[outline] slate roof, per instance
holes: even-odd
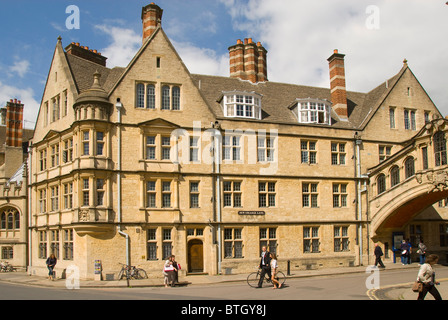
[[[255,92],[262,95],[262,122],[304,125],[298,123],[295,114],[288,108],[299,98],[303,99],[310,98],[331,100],[331,93],[329,88],[324,88],[283,83],[269,81],[253,84],[248,81],[227,77],[207,75],[192,74],[191,77],[203,96],[206,102],[217,118],[224,118],[222,107],[219,102],[223,91],[240,91]],[[365,126],[406,69],[406,64],[397,75],[367,93],[347,91],[348,107],[348,121],[340,121],[337,115],[332,111],[332,128],[340,128],[361,130]],[[111,69],[70,54],[66,54],[68,64],[73,75],[75,83],[80,94],[90,89],[93,83],[93,75],[97,70],[101,75],[100,84],[104,90],[110,94],[115,85],[126,70],[126,68],[118,67]],[[328,125],[315,125],[329,127]],[[227,121],[233,118],[226,118]]]
[[[101,87],[107,92],[111,90],[113,86],[122,74],[126,68],[116,67],[112,69],[102,66],[98,64],[79,57],[71,54],[66,53],[67,61],[69,65],[71,71],[76,85],[78,89],[79,93],[81,93],[91,88],[94,80],[94,74],[97,70],[101,74],[100,83]]]
[[[261,122],[266,122],[292,124],[299,124],[296,117],[289,108],[297,99],[303,99],[310,98],[331,100],[331,92],[329,88],[324,88],[282,83],[274,82],[266,82],[255,84],[237,79],[226,77],[212,76],[193,74],[192,77],[207,102],[217,117],[224,118],[223,110],[219,102],[223,91],[231,91],[238,90],[257,93],[263,95],[262,102],[263,113]],[[347,91],[348,109],[348,121],[340,121],[336,114],[332,111],[332,128],[359,129],[368,117],[370,117],[379,106],[381,97],[387,93],[392,86],[389,79],[389,87],[384,83],[367,93]],[[329,127],[326,125],[320,125],[318,126]],[[228,120],[232,118],[225,118]]]

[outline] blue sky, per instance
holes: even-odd
[[[324,87],[329,87],[328,65],[326,60],[336,48],[346,55],[347,90],[367,92],[394,75],[400,70],[404,57],[409,61],[409,65],[443,115],[448,115],[448,82],[446,76],[448,64],[445,54],[448,50],[448,6],[441,0],[275,0],[160,0],[155,2],[164,10],[162,26],[187,66],[192,73],[198,73],[228,76],[228,47],[236,43],[236,39],[253,38],[256,42],[261,41],[268,51],[268,78],[273,81]],[[2,15],[0,22],[2,50],[0,56],[0,104],[4,105],[10,98],[17,98],[25,103],[25,126],[33,128],[57,38],[61,36],[64,47],[73,42],[96,49],[108,58],[108,66],[126,66],[141,45],[141,8],[152,1],[135,0],[129,1],[107,0],[15,0],[0,0]],[[80,10],[80,30],[70,30],[66,28],[66,8],[70,5],[76,5]]]

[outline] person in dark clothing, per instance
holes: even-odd
[[[375,245],[374,254],[376,258],[375,261],[375,267],[379,264],[381,268],[385,268],[385,267],[382,261],[381,257],[383,256],[383,252],[381,248],[378,244],[379,243],[375,243]]]
[[[266,274],[268,275],[269,279],[271,279],[271,261],[270,252],[268,252],[266,246],[262,246],[262,251],[261,258],[259,268],[261,269],[261,273],[259,282],[257,288],[261,288],[262,286],[263,281]]]
[[[402,243],[400,247],[401,253],[401,259],[402,265],[407,265],[407,261],[408,253],[410,249],[408,243],[407,244],[406,240],[402,240]]]
[[[174,286],[178,283],[178,270],[180,269],[178,264],[176,260],[175,262],[175,255],[172,255],[172,264],[174,268],[174,272],[173,277],[174,278],[171,286],[173,287]]]
[[[49,271],[49,280],[54,280],[54,268],[57,262],[57,259],[54,254],[51,254],[49,258],[46,260],[46,264]]]

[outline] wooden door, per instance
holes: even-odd
[[[204,271],[203,264],[204,264],[203,259],[203,244],[201,240],[193,240],[191,241],[190,241],[188,246],[189,248],[188,252],[189,256],[188,272],[195,273],[203,272]]]

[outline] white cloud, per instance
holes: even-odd
[[[215,51],[210,49],[197,47],[190,43],[184,42],[178,42],[171,40],[175,48],[191,73],[215,75],[228,75],[229,66],[228,55],[219,56]],[[142,40],[141,35],[136,33],[134,30],[118,27],[111,27],[107,25],[98,25],[94,27],[112,38],[112,42],[108,47],[101,50],[103,55],[108,57],[108,67],[120,66],[125,67],[131,61],[142,45]]]
[[[215,50],[204,48],[199,48],[189,43],[181,42],[177,42],[172,40],[173,45],[186,66],[191,73],[198,74],[217,75],[228,76],[229,72],[229,60],[228,55],[219,56]]]
[[[233,20],[234,29],[243,31],[256,41],[260,41],[268,50],[268,78],[274,81],[329,87],[329,79],[327,59],[335,48],[346,55],[347,90],[367,92],[398,72],[402,66],[403,58],[407,59],[411,68],[442,113],[448,114],[448,93],[446,89],[446,78],[442,71],[448,69],[448,63],[444,55],[448,50],[448,43],[445,39],[444,30],[448,30],[447,8],[444,2],[435,1],[403,0],[388,1],[384,0],[361,0],[357,1],[347,0],[336,1],[328,0],[313,1],[301,0],[252,0],[241,2],[233,0],[220,0],[227,8]],[[366,12],[367,6],[374,4],[379,10],[379,30],[369,30],[365,22],[373,16]]]
[[[24,105],[24,118],[25,122],[24,127],[30,129],[34,129],[35,122],[37,118],[37,115],[39,110],[40,104],[34,97],[34,93],[33,89],[29,88],[24,89],[5,84],[0,81],[0,107],[4,107],[10,99],[15,99],[20,100]]]
[[[112,43],[107,47],[101,50],[104,56],[108,57],[108,67],[116,67],[114,66],[126,67],[140,48],[142,44],[142,37],[133,30],[119,27],[114,27],[106,25],[96,25],[95,28],[106,34],[112,38]]]
[[[30,63],[29,61],[25,60],[21,60],[19,61],[15,61],[13,65],[9,69],[10,72],[15,73],[20,77],[23,78],[28,71],[29,71]]]

